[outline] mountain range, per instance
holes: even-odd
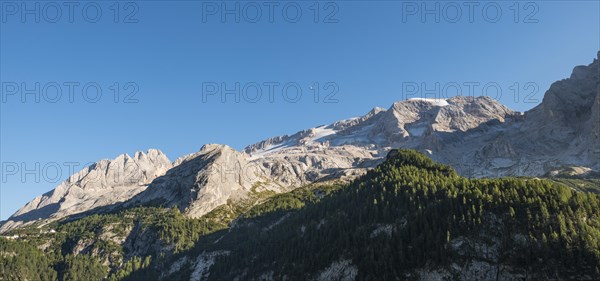
[[[87,280],[112,281],[167,280],[536,280],[600,280],[600,53],[590,65],[575,67],[570,77],[553,83],[540,104],[527,112],[515,112],[491,98],[457,96],[445,99],[415,98],[396,102],[387,109],[373,108],[366,115],[308,129],[294,134],[269,138],[238,151],[223,144],[204,144],[199,151],[171,161],[163,152],[153,149],[98,162],[74,174],[51,191],[32,200],[0,225],[0,280]]]
[[[145,152],[136,152],[133,157],[123,154],[112,160],[102,160],[76,173],[51,191],[35,198],[20,209],[1,225],[0,233],[31,224],[43,224],[73,215],[94,213],[141,205],[157,205],[179,208],[187,217],[198,218],[231,201],[242,201],[262,192],[283,193],[313,183],[347,182],[362,175],[382,162],[390,150],[400,148],[414,149],[424,153],[434,160],[451,166],[465,177],[531,176],[536,177],[563,175],[584,177],[597,174],[600,169],[600,115],[599,62],[597,57],[590,65],[575,67],[570,77],[553,83],[540,104],[527,112],[515,112],[490,97],[457,96],[446,99],[415,98],[396,102],[387,109],[375,108],[363,116],[315,127],[292,134],[270,138],[248,146],[241,151],[220,144],[205,144],[198,152],[179,158],[172,162],[161,151],[154,149]]]

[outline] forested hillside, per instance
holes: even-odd
[[[556,181],[520,178],[484,179],[470,179],[459,176],[452,168],[434,162],[423,154],[409,150],[393,150],[385,162],[350,184],[342,186],[313,186],[270,197],[246,208],[235,208],[235,204],[218,209],[200,219],[186,219],[177,210],[157,207],[140,207],[37,228],[21,230],[21,237],[12,240],[0,239],[0,279],[5,280],[78,280],[75,276],[86,276],[86,280],[196,280],[200,279],[219,280],[399,280],[461,279],[466,280],[549,279],[600,280],[600,196],[594,193],[578,191]]]

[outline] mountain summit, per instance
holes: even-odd
[[[151,149],[146,152],[136,152],[133,157],[123,153],[113,160],[102,160],[85,168],[71,176],[52,191],[37,197],[25,205],[9,218],[0,228],[0,233],[28,222],[34,222],[40,219],[56,219],[125,201],[144,190],[155,178],[162,175],[173,166],[170,161],[160,150]]]

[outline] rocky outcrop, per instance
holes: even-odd
[[[145,204],[151,203],[171,207],[177,206],[187,215],[191,217],[199,217],[209,212],[218,206],[225,204],[229,201],[238,201],[247,198],[250,194],[265,191],[284,192],[320,180],[344,178],[362,174],[356,169],[352,169],[355,165],[355,158],[372,158],[371,154],[366,154],[361,150],[354,151],[343,149],[336,149],[328,150],[324,148],[311,150],[301,147],[286,150],[286,154],[274,154],[263,157],[252,157],[245,153],[239,152],[225,145],[209,144],[202,147],[199,152],[189,155],[175,161],[176,165],[163,176],[155,179],[145,191],[132,198],[126,205]]]
[[[102,160],[83,169],[70,177],[53,190],[34,199],[28,203],[11,216],[0,228],[0,233],[24,224],[47,219],[53,220],[126,201],[146,189],[147,185],[172,167],[170,160],[160,150],[150,149],[147,153],[141,152],[136,152],[133,157],[123,154],[112,160]]]
[[[462,145],[469,146],[477,146],[482,148],[476,150],[477,156],[471,160],[474,165],[482,167],[474,176],[481,176],[490,171],[498,175],[518,175],[535,176],[542,175],[551,170],[563,167],[578,166],[586,167],[596,171],[600,170],[600,144],[598,136],[600,131],[599,102],[599,62],[596,58],[593,63],[587,66],[581,66],[575,67],[570,78],[555,82],[546,93],[541,104],[520,116],[512,119],[499,126],[488,126],[484,127],[486,134],[478,136],[471,134],[466,136],[462,141]],[[445,162],[453,164],[448,158],[457,155],[450,153]],[[503,163],[502,167],[495,165],[494,161]]]
[[[165,206],[172,207],[177,206],[193,217],[200,216],[220,205],[225,204],[229,198],[238,196],[242,197],[251,189],[255,181],[243,175],[243,169],[249,165],[245,155],[227,146],[212,144],[208,144],[195,154],[189,155],[175,161],[176,165],[173,169],[169,170],[165,175],[154,180],[148,189],[131,200],[130,204],[157,202]]]

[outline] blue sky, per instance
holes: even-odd
[[[412,83],[433,90],[439,82],[439,95],[457,84],[466,92],[465,83],[478,83],[474,94],[496,96],[495,87],[502,89],[500,101],[512,109],[522,111],[535,107],[552,82],[568,77],[574,66],[591,63],[600,47],[600,8],[597,1],[505,2],[477,2],[470,19],[464,2],[430,2],[425,3],[381,1],[321,2],[279,2],[270,20],[266,2],[225,2],[229,10],[240,4],[240,19],[237,23],[233,14],[222,14],[221,2],[182,1],[102,2],[82,2],[71,11],[61,2],[16,2],[3,2],[0,23],[0,78],[2,85],[0,153],[3,165],[0,195],[0,219],[5,219],[26,202],[58,185],[55,178],[67,178],[66,162],[86,163],[157,147],[173,159],[197,151],[204,143],[223,143],[238,149],[271,136],[293,133],[299,130],[364,114],[374,106],[386,107],[409,96],[422,96],[424,91],[407,93],[402,87]],[[223,91],[208,95],[208,84],[230,89],[240,84],[240,102],[236,104],[234,94],[225,95],[225,103],[221,98]],[[63,167],[60,176],[42,168],[55,162]],[[23,8],[34,9],[36,3],[40,5],[39,23],[33,14],[24,13]],[[439,23],[431,13],[423,15],[423,9],[434,9],[439,3]],[[277,82],[271,101],[265,83]],[[40,166],[36,175],[23,173],[21,168],[34,169],[37,162]],[[7,173],[7,167],[16,164],[20,167],[17,174]],[[256,84],[263,95],[254,103]],[[294,101],[296,93],[293,86],[299,86],[303,93]],[[102,96],[95,99],[95,87],[102,89]],[[63,94],[58,99],[55,94],[57,84]],[[315,101],[314,90],[319,88],[319,98]],[[75,85],[72,97],[67,85]],[[515,84],[521,89],[515,98]],[[298,6],[303,15],[295,17]],[[119,94],[115,103],[115,91],[118,87]],[[494,86],[483,92],[484,85]]]

